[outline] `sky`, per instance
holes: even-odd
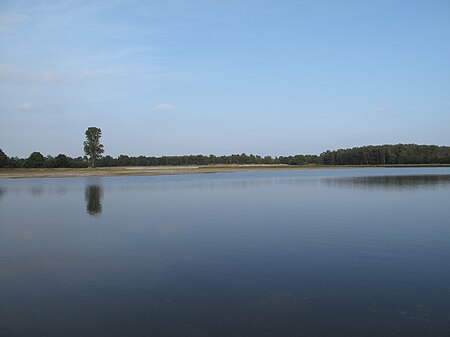
[[[450,1],[428,0],[327,1],[323,0],[217,0],[213,1],[175,0],[72,0],[0,0],[0,148],[9,156],[27,157],[33,151],[55,156],[60,153],[76,157],[83,155],[84,131],[91,126],[101,127],[106,155],[160,155],[249,153],[265,155],[319,154],[325,150],[368,145],[406,143],[450,145]]]

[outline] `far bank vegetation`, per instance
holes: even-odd
[[[272,156],[262,156],[245,153],[219,156],[211,155],[192,155],[155,157],[151,156],[135,156],[121,155],[114,157],[108,155],[97,158],[95,164],[98,167],[139,166],[174,166],[197,165],[241,165],[245,164],[262,165],[277,165],[281,164],[290,165],[416,165],[439,164],[450,164],[450,147],[446,146],[408,144],[398,144],[396,145],[366,146],[347,149],[329,150],[317,155]],[[49,155],[45,156],[38,152],[32,152],[28,158],[8,157],[0,148],[0,167],[17,168],[85,168],[92,164],[87,156],[83,157],[72,158],[64,154],[60,154],[55,157]]]

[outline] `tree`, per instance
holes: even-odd
[[[39,152],[32,152],[29,157],[25,160],[24,167],[29,168],[40,168],[44,166],[45,162],[45,157]]]
[[[93,127],[89,127],[85,133],[86,137],[86,141],[84,141],[84,151],[87,156],[89,156],[89,166],[95,167],[96,160],[100,158],[104,151],[103,145],[99,142],[102,134],[100,128]]]
[[[24,167],[24,165],[25,159],[21,158],[19,158],[16,156],[8,159],[7,166],[11,168],[17,168]]]
[[[1,168],[7,165],[8,161],[8,158],[6,154],[0,149],[0,168]]]
[[[70,167],[69,159],[66,155],[62,154],[57,155],[54,160],[55,161],[55,165],[54,166],[58,168],[65,168]]]

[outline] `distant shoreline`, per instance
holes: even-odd
[[[193,174],[227,173],[256,171],[273,170],[308,170],[331,169],[362,168],[390,168],[413,167],[450,167],[448,164],[400,165],[371,165],[367,166],[355,165],[288,165],[281,164],[277,165],[216,165],[194,166],[148,166],[110,167],[88,168],[31,168],[27,169],[21,168],[4,168],[0,169],[0,179],[50,178],[66,178],[89,177],[128,176],[147,176],[170,175]]]

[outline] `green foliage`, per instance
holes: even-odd
[[[16,157],[10,157],[8,161],[7,166],[11,168],[19,168],[24,167],[25,159]]]
[[[50,156],[44,157],[40,152],[34,152],[26,159],[16,157],[8,158],[7,166],[11,168],[84,168],[88,167],[88,163],[82,157],[72,158],[67,156],[63,154],[60,154],[54,158],[55,157]]]
[[[103,151],[103,145],[98,143],[100,151],[94,157],[94,165],[101,167],[130,166],[164,166],[197,165],[258,164],[312,165],[316,164],[327,165],[371,165],[414,164],[450,164],[450,147],[427,145],[404,144],[390,145],[357,147],[350,149],[342,149],[323,152],[320,156],[314,155],[303,155],[272,157],[268,156],[263,157],[251,154],[234,154],[226,156],[202,155],[147,157],[142,155],[138,157],[123,155],[114,158],[108,155],[104,157],[99,156]],[[92,164],[92,158],[88,159],[80,157],[74,158],[61,154],[55,157],[49,156],[45,157],[38,152],[33,152],[27,160],[15,157],[7,159],[7,166],[13,168],[26,167],[85,168]],[[100,140],[101,130],[98,134],[96,140]],[[2,156],[0,151],[0,161]]]
[[[102,133],[100,128],[90,127],[85,131],[86,139],[84,142],[84,150],[85,154],[89,157],[89,165],[94,168],[97,160],[100,159],[104,151],[104,146],[100,142],[100,140]]]
[[[0,149],[0,168],[5,167],[8,163],[8,158],[6,154],[1,150],[3,149]]]
[[[403,164],[450,164],[450,147],[430,145],[401,144],[395,145],[369,146],[357,147],[350,149],[341,149],[333,151],[326,151],[320,155],[320,162],[325,165],[380,165]]]
[[[25,161],[23,165],[24,167],[29,168],[43,168],[46,160],[44,156],[39,152],[34,152],[30,154],[30,155]]]
[[[267,156],[263,157],[251,154],[249,155],[243,153],[241,154],[233,154],[228,156],[202,155],[171,156],[153,157],[140,156],[138,157],[132,157],[125,155],[121,155],[116,158],[109,156],[105,156],[97,161],[97,166],[101,167],[124,166],[168,166],[191,165],[221,165],[234,164],[238,165],[245,164],[279,164],[298,165],[319,164],[319,156],[313,155],[301,155],[282,157],[275,157]]]
[[[69,164],[71,168],[84,168],[88,167],[88,163],[83,157],[79,157],[73,158],[68,157],[69,159]]]
[[[56,156],[54,162],[55,162],[55,166],[53,167],[59,168],[70,167],[70,163],[69,159],[66,155],[62,154],[60,154]]]
[[[46,156],[48,157],[45,157],[44,167],[49,168],[54,168],[55,166],[55,158],[53,156],[49,155]]]

